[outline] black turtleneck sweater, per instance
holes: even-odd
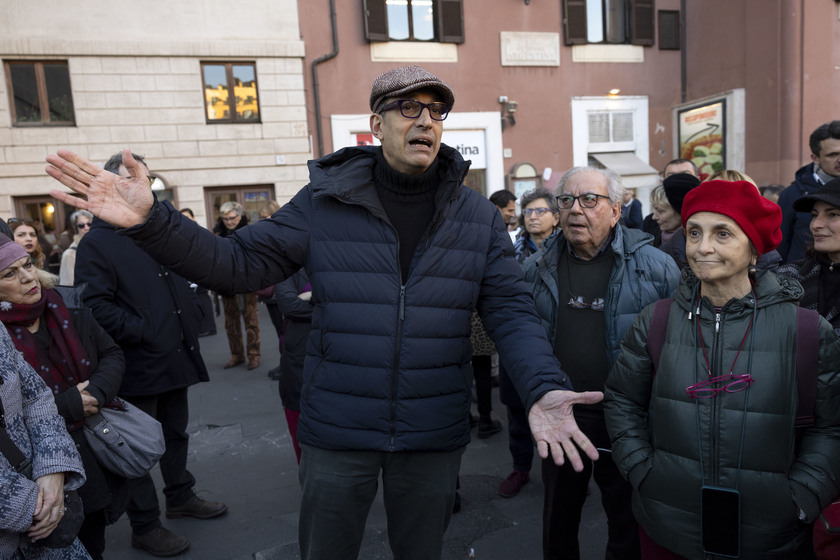
[[[435,211],[435,196],[440,183],[437,158],[422,174],[409,175],[398,172],[389,166],[380,150],[374,170],[374,181],[380,201],[392,225],[397,233],[399,244],[399,262],[403,284],[408,278],[410,264],[417,247],[430,225]]]

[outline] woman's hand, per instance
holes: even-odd
[[[89,381],[85,381],[76,385],[77,390],[80,392],[85,416],[90,416],[99,412],[99,404],[96,398],[84,389],[89,385]]]
[[[32,526],[27,530],[27,534],[33,542],[49,536],[56,527],[64,514],[64,485],[65,477],[64,473],[55,473],[53,474],[45,475],[35,480],[38,490],[37,501]]]

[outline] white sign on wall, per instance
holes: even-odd
[[[487,150],[484,130],[444,130],[442,137],[442,142],[447,145],[459,151],[462,156],[465,160],[471,160],[471,169],[487,169]]]

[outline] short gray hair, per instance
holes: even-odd
[[[229,201],[222,204],[219,209],[220,214],[226,214],[232,211],[236,212],[237,215],[243,215],[243,209],[242,205],[237,202],[233,201]]]
[[[565,193],[565,185],[572,176],[582,172],[594,172],[602,175],[607,180],[607,188],[609,197],[612,204],[621,204],[623,201],[624,189],[619,176],[613,170],[583,166],[578,167],[574,167],[566,172],[561,178],[556,189],[556,194],[559,195]]]
[[[70,217],[72,225],[76,226],[77,222],[80,217],[85,217],[89,219],[89,220],[93,220],[94,216],[91,212],[81,209],[83,210],[77,210],[72,213]]]

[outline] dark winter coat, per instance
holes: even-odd
[[[91,373],[86,391],[96,398],[100,407],[116,398],[125,367],[123,354],[119,347],[94,319],[90,309],[85,307],[81,296],[87,285],[55,287],[69,311],[74,328],[91,362]],[[106,523],[114,523],[125,510],[129,497],[126,479],[113,474],[102,468],[88,444],[81,428],[70,433],[81,456],[87,478],[86,483],[78,490],[86,513],[106,509]],[[79,390],[72,388],[55,397],[59,414],[69,423],[73,423],[85,417]]]
[[[75,282],[89,284],[82,297],[97,321],[122,349],[126,360],[126,368],[119,394],[123,396],[146,396],[160,394],[208,380],[207,370],[200,354],[197,335],[201,312],[186,281],[163,267],[133,243],[130,238],[117,234],[116,228],[95,217],[90,231],[82,238],[77,253]]]
[[[291,277],[275,286],[274,295],[277,306],[284,318],[285,326],[280,361],[281,374],[279,382],[279,391],[284,408],[299,411],[307,341],[312,322],[313,303],[297,296],[304,292],[309,279],[302,268]]]
[[[124,231],[163,263],[210,287],[224,291],[249,292],[279,282],[304,265],[312,285],[314,310],[305,369],[298,435],[300,442],[322,448],[390,451],[459,449],[468,443],[471,375],[470,314],[476,306],[528,407],[546,391],[569,387],[542,329],[502,219],[494,205],[461,183],[469,166],[454,149],[441,145],[438,166],[442,179],[436,195],[435,214],[414,255],[407,278],[401,277],[397,234],[379,200],[372,177],[379,147],[349,147],[309,164],[311,182],[271,218],[253,224],[224,239],[201,230],[166,203],[154,205],[146,223]]]
[[[840,271],[829,270],[830,263],[827,258],[821,255],[812,255],[802,261],[779,267],[777,273],[795,280],[800,283],[804,291],[799,305],[805,308],[815,310],[823,315],[833,327],[836,333],[840,336],[840,301],[832,300],[834,298],[826,298],[823,294],[823,275],[840,274]]]
[[[778,250],[785,262],[792,263],[803,259],[807,248],[812,242],[812,236],[810,230],[811,212],[798,212],[793,209],[793,202],[801,197],[814,192],[819,189],[820,185],[814,177],[814,162],[802,167],[796,172],[794,182],[781,192],[778,201],[783,217],[781,227],[783,238]]]
[[[798,404],[796,377],[796,302],[802,291],[797,282],[758,270],[753,293],[727,303],[719,312],[703,297],[698,306],[699,282],[690,270],[685,271],[669,315],[659,369],[654,377],[646,343],[654,306],[649,306],[641,313],[622,342],[622,352],[607,381],[604,402],[607,424],[613,445],[612,458],[633,487],[634,516],[655,542],[688,559],[704,558],[700,550],[700,488],[704,484],[741,490],[741,557],[753,560],[797,558],[795,552],[811,534],[810,527],[798,521],[798,508],[804,511],[810,523],[840,492],[840,377],[836,374],[840,356],[840,342],[828,323],[821,318],[815,425],[804,432],[795,453],[795,421]],[[719,394],[713,398],[699,399],[689,397],[685,388],[708,377],[704,353],[710,362],[711,376],[751,373],[755,380],[746,391]],[[703,350],[697,334],[698,322],[702,332]],[[740,476],[737,465],[743,448]],[[752,319],[751,333],[744,337]]]
[[[617,225],[609,250],[613,253],[614,257],[604,308],[605,331],[607,338],[604,345],[608,353],[608,363],[614,363],[619,353],[621,340],[643,307],[650,303],[670,296],[676,288],[679,280],[679,271],[670,257],[652,246],[652,237],[642,231]],[[558,292],[557,269],[561,252],[568,250],[568,243],[560,231],[545,240],[542,251],[527,260],[524,267],[526,281],[531,283],[537,309],[550,341],[556,339],[557,307],[566,303]]]

